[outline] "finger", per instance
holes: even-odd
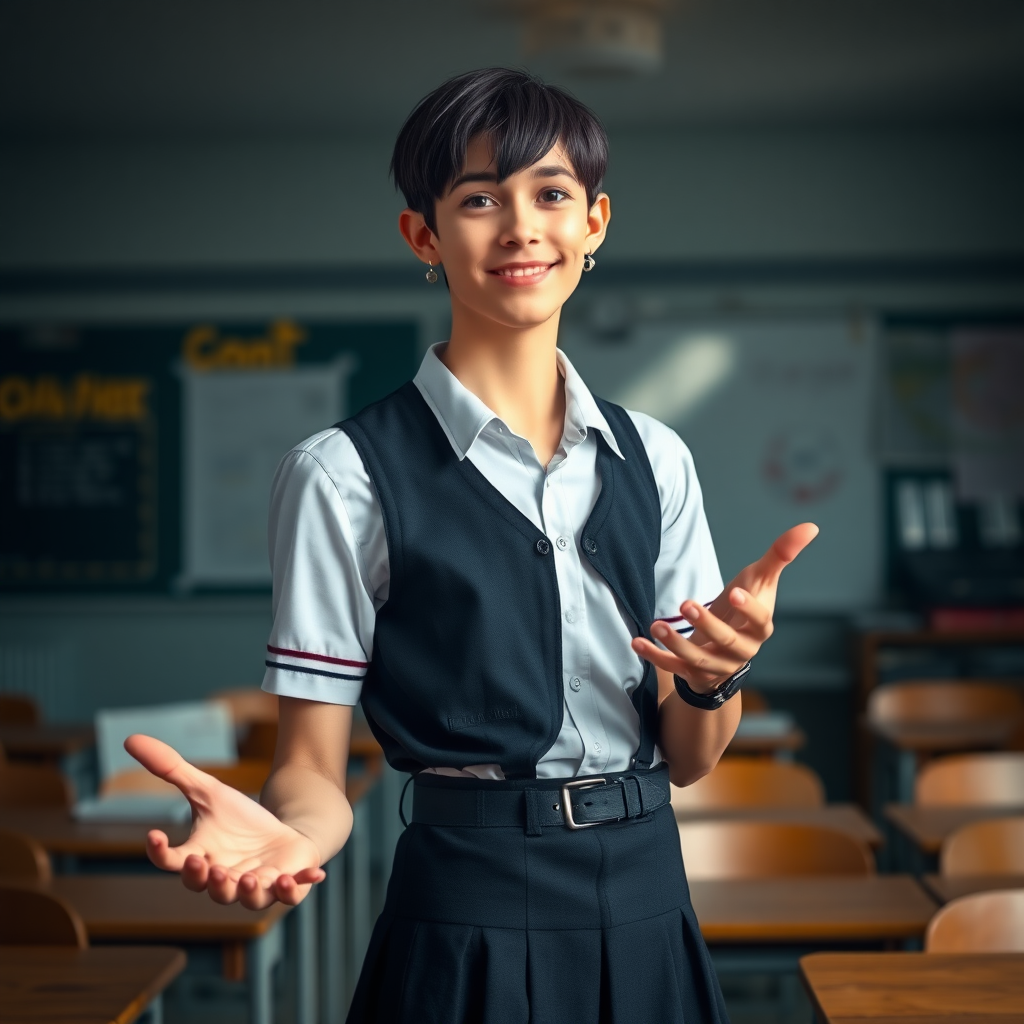
[[[308,893],[311,887],[310,885],[299,885],[293,876],[282,874],[274,881],[274,892],[280,902],[289,905],[294,906],[301,902]]]
[[[690,679],[695,673],[709,677],[726,677],[732,674],[745,663],[730,655],[717,653],[717,649],[712,646],[701,647],[677,636],[675,641],[661,636],[659,629],[655,628],[651,631],[657,639],[671,646],[669,651],[663,651],[645,638],[636,638],[632,645],[635,652],[658,667]],[[663,627],[669,634],[673,632],[667,627]]]
[[[198,892],[204,891],[207,887],[209,871],[209,866],[206,860],[195,854],[186,857],[181,872],[182,881],[186,888]]]
[[[819,529],[814,523],[804,523],[793,527],[779,536],[758,562],[759,575],[768,580],[777,580],[784,568],[793,561],[802,550],[818,535]]]
[[[297,884],[316,884],[322,882],[326,877],[326,872],[321,868],[304,868],[292,875]]]
[[[757,653],[758,643],[738,632],[708,609],[704,608],[689,600],[680,609],[690,622],[695,624],[700,633],[728,655],[733,655],[745,663]]]
[[[738,587],[734,587],[728,594],[728,599],[731,606],[741,613],[745,625],[750,627],[762,641],[770,636],[773,630],[772,619],[772,611],[765,605],[750,593]]]
[[[238,884],[238,894],[239,902],[249,910],[261,910],[277,900],[276,894],[272,886],[264,885],[255,873],[247,872],[240,877]]]
[[[177,872],[181,870],[187,857],[196,851],[194,846],[187,841],[180,846],[172,847],[167,836],[163,831],[155,829],[148,832],[146,842],[147,855],[153,864],[164,870]]]
[[[215,865],[210,868],[207,884],[207,890],[211,898],[216,902],[226,904],[235,903],[238,899],[238,879],[232,877],[231,873],[223,867]]]
[[[175,785],[187,797],[209,777],[186,761],[169,745],[155,738],[141,734],[133,734],[124,741],[125,750],[143,765],[151,773]]]

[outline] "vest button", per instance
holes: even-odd
[[[586,553],[590,555],[596,554],[598,547],[595,541],[589,537],[583,539],[583,546]]]
[[[536,543],[535,547],[538,554],[543,556],[549,554],[551,549],[551,545],[547,539],[541,538]]]

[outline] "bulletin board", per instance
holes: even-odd
[[[304,322],[283,318],[262,322],[5,328],[0,338],[0,591],[37,591],[215,589],[263,588],[271,583],[265,543],[269,484],[278,461],[291,446],[394,390],[414,375],[419,358],[416,322]]]
[[[705,508],[725,581],[764,552],[778,534],[801,521],[814,521],[822,529],[818,538],[784,574],[778,606],[791,611],[851,611],[874,605],[881,595],[881,505],[879,473],[871,448],[877,332],[872,321],[838,316],[753,317],[641,323],[618,342],[597,341],[582,331],[564,331],[562,345],[593,391],[628,408],[647,413],[675,429],[693,453]]]

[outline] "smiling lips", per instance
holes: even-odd
[[[548,263],[524,263],[522,264],[509,264],[489,272],[509,285],[518,286],[529,285],[538,283],[546,277],[548,272],[554,264]]]

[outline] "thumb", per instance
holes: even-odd
[[[783,569],[794,560],[797,556],[819,533],[818,527],[812,523],[803,523],[791,528],[778,537],[758,562],[759,573],[763,578],[774,581],[778,579]]]
[[[192,788],[204,774],[189,763],[171,746],[156,738],[142,734],[133,734],[124,741],[124,749],[154,775],[178,787],[187,798]]]

